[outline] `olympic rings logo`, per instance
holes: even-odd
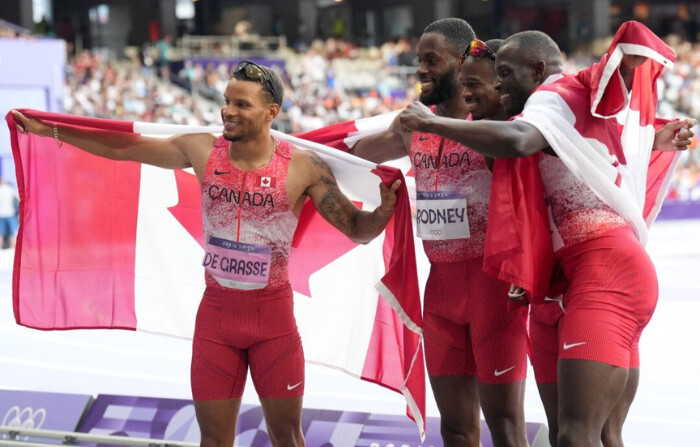
[[[430,235],[433,236],[439,236],[443,234],[442,230],[436,229],[431,229],[430,231]]]
[[[36,410],[29,407],[22,409],[18,406],[12,406],[6,413],[2,421],[2,425],[13,428],[24,429],[36,429],[41,428],[46,418],[46,411],[43,407]],[[29,436],[24,436],[22,440],[26,441]]]

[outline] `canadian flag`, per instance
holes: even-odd
[[[258,183],[260,187],[267,188],[274,188],[276,184],[275,178],[267,176],[258,176]]]
[[[301,138],[345,151],[348,151],[358,141],[367,136],[381,131],[388,128],[401,110],[396,110],[371,117],[338,123],[299,135]]]
[[[646,244],[648,229],[658,215],[680,153],[652,151],[656,128],[666,122],[655,118],[658,100],[656,82],[664,68],[672,66],[676,56],[673,50],[641,23],[630,21],[621,26],[615,36],[608,51],[599,62],[575,75],[553,75],[529,97],[522,114],[514,119],[525,121],[537,128],[570,171],[589,186],[598,197],[633,225],[641,243]],[[536,161],[529,157],[521,159],[500,159],[494,164],[484,265],[485,271],[506,281],[520,285],[537,301],[561,293],[561,285],[550,281],[555,270],[552,242],[541,180]],[[635,69],[632,91],[628,92],[617,69],[625,54],[642,56],[648,59]]]
[[[193,172],[172,171],[132,162],[117,162],[90,155],[65,143],[58,149],[54,139],[18,133],[12,113],[6,115],[10,131],[20,199],[20,224],[13,271],[13,306],[16,323],[37,329],[118,328],[189,338],[193,332],[195,315],[204,287],[200,188]],[[423,364],[420,298],[408,196],[404,181],[399,191],[396,212],[383,234],[367,245],[356,245],[307,207],[302,212],[290,256],[290,276],[295,294],[295,311],[307,361],[327,365],[401,393],[406,398],[408,415],[416,421],[421,439],[425,432],[425,374]],[[342,190],[363,208],[372,209],[380,203],[378,182],[390,183],[403,176],[399,170],[367,162],[338,150],[276,132],[274,137],[287,139],[304,149],[316,151],[331,167]],[[113,121],[24,110],[25,115],[54,123],[110,131],[166,136],[194,132],[221,133],[222,127],[199,127]],[[274,187],[275,178],[260,177],[260,186]],[[344,129],[334,128],[335,138],[342,142]]]

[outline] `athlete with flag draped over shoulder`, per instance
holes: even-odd
[[[416,226],[431,267],[425,288],[423,317],[426,363],[431,385],[441,417],[440,427],[444,446],[479,446],[481,438],[481,413],[482,409],[494,446],[523,447],[527,445],[523,405],[527,364],[526,307],[508,300],[509,283],[483,273],[482,268],[491,182],[490,161],[460,142],[423,132],[403,132],[397,119],[390,128],[358,141],[350,152],[377,163],[409,156],[416,180],[417,198]],[[492,82],[494,53],[484,42],[477,40],[470,25],[462,19],[448,18],[433,22],[425,28],[417,47],[419,65],[416,72],[421,83],[420,102],[434,107],[437,115],[461,120],[499,117],[502,113],[498,97],[488,83]],[[459,78],[467,68],[468,81]]]
[[[525,31],[507,38],[496,56],[497,84],[505,110],[516,117],[509,122],[459,120],[436,116],[425,105],[414,103],[398,117],[406,130],[434,133],[458,141],[487,156],[495,157],[484,269],[524,288],[533,307],[546,306],[544,298],[562,291],[564,312],[557,340],[557,414],[551,444],[559,446],[599,446],[607,420],[620,425],[612,434],[619,432],[637,388],[639,360],[638,343],[642,331],[652,316],[659,295],[655,269],[644,248],[648,225],[653,221],[662,200],[676,154],[690,143],[692,119],[660,124],[656,119],[656,77],[676,56],[662,41],[640,23],[628,22],[622,25],[609,51],[600,62],[576,75],[563,75],[560,49],[548,35],[537,31]],[[621,445],[622,439],[606,441],[606,445]]]
[[[244,60],[237,67],[224,93],[221,112],[224,128],[222,137],[202,133],[179,135],[165,140],[132,134],[117,135],[64,125],[49,124],[14,112],[22,131],[50,137],[105,158],[140,162],[170,169],[193,168],[201,187],[205,250],[204,260],[206,289],[198,311],[194,335],[191,378],[196,413],[202,434],[201,447],[233,446],[248,366],[261,402],[272,445],[304,445],[301,423],[302,398],[304,390],[304,355],[293,311],[293,295],[289,283],[287,262],[293,234],[303,205],[308,198],[324,218],[355,242],[366,243],[381,233],[393,215],[400,179],[389,186],[380,183],[381,203],[373,212],[359,210],[340,190],[328,165],[314,152],[301,150],[270,135],[271,123],[279,113],[283,94],[282,81],[273,70]]]

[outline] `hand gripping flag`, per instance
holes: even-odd
[[[116,162],[91,155],[65,143],[58,149],[55,140],[17,132],[13,114],[5,116],[10,129],[20,199],[20,223],[13,273],[13,306],[16,323],[37,329],[112,328],[143,331],[185,338],[192,337],[196,312],[204,287],[200,189],[196,177],[187,170],[172,171],[132,162]],[[382,235],[367,245],[356,245],[314,213],[309,202],[302,212],[290,256],[290,276],[295,294],[295,311],[307,361],[339,369],[367,381],[373,382],[405,395],[408,415],[416,421],[421,438],[425,429],[425,380],[423,364],[420,299],[408,197],[404,181],[397,195],[397,211]],[[389,184],[402,176],[399,170],[370,163],[326,146],[275,132],[274,137],[288,140],[304,149],[316,151],[331,167],[342,190],[362,208],[372,209],[380,203],[378,181]],[[194,132],[222,133],[222,127],[196,127],[106,120],[24,110],[27,116],[65,125],[95,129],[107,133],[119,132],[166,136]],[[340,142],[346,137],[348,129],[336,127],[325,134]],[[260,178],[261,184],[271,184],[271,179]]]
[[[633,21],[624,23],[617,32],[608,52],[599,62],[575,75],[553,75],[529,97],[522,115],[515,118],[530,123],[540,131],[557,155],[574,174],[591,188],[599,198],[619,213],[633,225],[640,241],[646,243],[647,229],[658,213],[678,158],[678,153],[652,151],[656,125],[660,123],[655,117],[658,99],[655,82],[664,68],[672,66],[676,53],[642,24]],[[498,160],[494,170],[484,270],[527,289],[536,302],[546,295],[553,296],[561,289],[551,290],[554,262],[546,208],[537,166],[533,158],[516,160]],[[647,60],[635,69],[632,91],[627,92],[618,70],[624,54],[644,56]]]

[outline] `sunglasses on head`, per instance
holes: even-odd
[[[477,58],[490,57],[494,59],[496,55],[494,51],[487,46],[483,41],[477,39],[473,39],[465,52],[465,56],[471,56]]]
[[[255,81],[259,81],[263,87],[267,89],[271,95],[275,98],[275,91],[274,86],[263,69],[258,65],[253,62],[247,61],[241,61],[234,71],[234,75],[243,75],[248,80]]]

